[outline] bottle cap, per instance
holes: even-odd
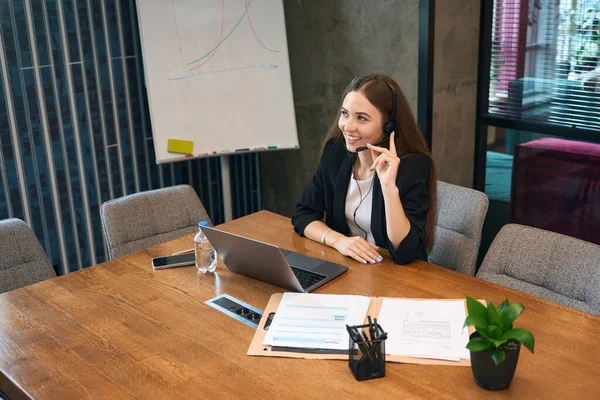
[[[198,227],[200,228],[200,227],[204,226],[208,227],[209,225],[210,224],[206,221],[202,221],[198,223]]]

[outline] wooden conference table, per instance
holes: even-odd
[[[224,224],[220,228],[349,266],[348,272],[316,291],[325,293],[424,298],[463,298],[466,294],[498,303],[508,296],[510,301],[521,301],[527,308],[515,325],[529,328],[536,335],[535,355],[523,349],[512,386],[503,392],[488,392],[475,385],[469,367],[435,366],[387,363],[386,378],[362,382],[355,381],[345,361],[253,357],[245,355],[255,330],[203,303],[223,292],[263,310],[271,294],[283,289],[231,273],[220,262],[214,275],[197,274],[194,266],[158,271],[152,271],[150,258],[189,248],[192,243],[192,235],[153,248],[18,290],[0,295],[0,389],[12,398],[61,399],[105,398],[116,399],[149,398],[153,399],[226,398],[516,398],[598,398],[600,391],[600,318],[580,312],[423,262],[402,266],[394,265],[386,254],[383,264],[364,266],[340,255],[334,250],[300,237],[293,232],[289,219],[264,211]]]

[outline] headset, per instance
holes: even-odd
[[[383,145],[389,141],[392,132],[398,132],[398,124],[396,118],[396,108],[397,98],[396,93],[394,89],[389,83],[385,82],[385,84],[389,87],[392,94],[392,109],[391,114],[388,121],[383,125],[384,136],[383,140],[374,146],[379,146]],[[351,87],[355,86],[356,83],[361,81],[365,77],[361,76],[356,76],[351,82],[349,86]],[[360,147],[356,149],[357,153],[368,149],[368,147]]]

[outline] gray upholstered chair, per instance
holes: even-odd
[[[600,246],[568,236],[536,228],[515,224],[509,224],[504,226],[496,236],[485,257],[476,277],[583,311],[600,316]]]
[[[2,293],[55,277],[56,273],[51,266],[43,249],[31,228],[24,221],[17,219],[8,219],[0,221],[0,293]]]
[[[434,246],[429,252],[428,257],[429,262],[438,265],[469,275],[474,276],[481,237],[483,223],[487,212],[489,201],[487,196],[483,193],[475,190],[438,181],[438,212]]]
[[[133,194],[105,202],[100,209],[104,235],[111,259],[145,249],[197,231],[197,225],[199,221],[210,221],[209,216],[193,188],[188,185],[180,185],[171,187]]]

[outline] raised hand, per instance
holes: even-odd
[[[400,159],[397,155],[394,138],[396,133],[392,131],[390,138],[389,145],[389,149],[368,144],[367,146],[371,151],[374,161],[371,168],[375,170],[383,189],[390,187],[395,186],[397,174],[400,163]]]

